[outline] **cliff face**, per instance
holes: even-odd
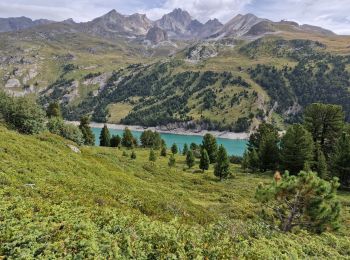
[[[146,36],[146,40],[148,40],[152,42],[153,44],[157,44],[161,42],[169,40],[168,39],[168,35],[166,31],[161,29],[162,28],[156,27],[152,27],[148,32]]]

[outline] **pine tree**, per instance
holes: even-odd
[[[186,158],[186,163],[189,168],[192,168],[194,166],[195,162],[195,158],[192,151],[190,149],[187,153]]]
[[[256,171],[260,169],[260,161],[259,156],[256,150],[254,148],[253,150],[248,152],[248,163],[249,167],[252,171]]]
[[[264,211],[264,215],[271,215],[273,223],[277,222],[283,232],[290,232],[296,227],[306,229],[312,232],[320,233],[331,228],[335,229],[339,227],[340,204],[336,197],[337,191],[339,184],[335,178],[330,182],[321,179],[314,172],[302,172],[297,176],[289,176],[289,173],[284,174],[282,180],[276,184],[275,182],[268,186],[260,185],[256,192],[256,198],[261,201]]]
[[[338,105],[324,104],[319,103],[315,103],[310,105],[305,109],[304,116],[304,124],[307,130],[312,134],[314,142],[320,144],[323,152],[327,159],[330,155],[334,150],[336,141],[341,135],[342,130],[344,126],[344,113],[342,107]]]
[[[343,133],[341,137],[339,139],[336,145],[335,152],[332,158],[332,173],[339,178],[341,184],[345,187],[350,187],[350,134],[344,133]]]
[[[283,137],[280,144],[281,148],[281,165],[284,170],[288,170],[292,175],[298,174],[302,170],[303,170],[306,164],[310,165],[313,159],[313,153],[314,147],[312,137],[310,133],[300,124],[296,124],[288,128],[287,132]]]
[[[120,146],[121,142],[121,137],[118,135],[113,135],[110,142],[111,147],[115,147],[116,148]]]
[[[185,142],[182,153],[183,155],[187,155],[187,154],[189,150],[188,151],[188,146]]]
[[[220,180],[222,180],[228,177],[229,173],[229,161],[226,149],[221,145],[217,153],[217,163],[215,164],[214,171],[214,175],[220,178]]]
[[[107,126],[108,125],[104,125],[104,126],[101,131],[100,138],[100,146],[109,147],[110,145],[110,133]]]
[[[165,146],[163,146],[161,150],[160,156],[161,155],[162,157],[166,157],[167,155],[167,150]]]
[[[136,159],[136,154],[133,150],[131,154],[131,159],[134,160]]]
[[[203,138],[202,145],[202,149],[204,149],[207,151],[210,161],[210,163],[216,163],[217,153],[218,148],[216,139],[213,135],[209,134],[206,134]]]
[[[250,168],[249,161],[249,152],[247,151],[245,151],[243,155],[243,156],[241,164],[241,168],[244,170],[246,170]]]
[[[174,143],[171,148],[171,151],[173,155],[177,154],[178,152],[178,148],[176,144]]]
[[[154,162],[158,159],[157,158],[153,149],[151,149],[150,152],[149,157],[149,161]]]
[[[87,116],[83,116],[80,121],[79,129],[80,129],[83,135],[84,143],[85,145],[89,145],[91,146],[95,145],[95,136],[90,126],[90,118]]]
[[[209,169],[210,161],[207,151],[204,149],[201,150],[201,155],[200,160],[199,167],[204,173],[204,171]]]
[[[131,148],[135,146],[135,140],[130,130],[131,129],[125,128],[123,135],[122,140],[121,142],[124,147]]]
[[[174,167],[176,163],[175,157],[174,154],[171,154],[169,158],[169,159],[168,163],[169,167]]]
[[[315,160],[315,170],[318,174],[319,177],[323,179],[327,179],[328,177],[328,167],[325,156],[319,144],[316,145]]]
[[[279,138],[274,133],[270,132],[271,133],[266,133],[261,139],[260,145],[258,151],[260,170],[264,172],[268,170],[274,170],[278,167],[279,159],[279,146],[278,148]]]
[[[252,134],[249,139],[248,146],[250,161],[250,168],[254,170],[258,167],[261,171],[272,170],[276,170],[279,162],[279,146],[278,148],[279,141],[279,137],[277,129],[271,124],[263,123],[259,127],[256,133]],[[258,158],[257,160],[255,156],[256,151]]]
[[[49,118],[56,117],[62,117],[61,109],[59,103],[57,102],[52,102],[54,103],[50,103],[48,107],[46,113],[48,118],[49,116]]]

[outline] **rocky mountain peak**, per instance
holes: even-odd
[[[161,42],[169,40],[168,39],[168,35],[166,31],[156,26],[154,27],[152,27],[148,32],[146,36],[146,40],[148,40],[152,42],[153,44],[157,44]]]

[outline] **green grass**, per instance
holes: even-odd
[[[0,256],[19,259],[50,258],[135,258],[140,259],[191,258],[226,259],[239,258],[254,259],[301,258],[334,259],[349,258],[350,252],[349,226],[350,214],[349,193],[343,192],[338,195],[343,205],[342,216],[342,229],[338,232],[313,235],[303,231],[297,231],[293,234],[283,234],[272,229],[259,218],[260,207],[254,198],[254,192],[259,182],[268,183],[272,181],[272,175],[251,174],[243,173],[237,165],[231,165],[232,177],[222,183],[214,177],[212,169],[203,174],[198,169],[198,164],[192,169],[187,169],[184,163],[185,157],[176,155],[177,165],[171,170],[167,165],[167,158],[159,157],[155,163],[148,162],[149,149],[136,149],[137,159],[133,160],[122,155],[124,150],[96,147],[80,147],[82,154],[75,153],[66,145],[70,142],[47,133],[36,136],[24,136],[0,127]],[[125,150],[130,155],[132,150]]]

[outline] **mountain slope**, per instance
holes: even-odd
[[[292,253],[294,258],[346,258],[349,251],[348,223],[347,194],[340,195],[340,199],[345,209],[342,213],[344,232],[327,233],[316,235],[305,232],[287,234],[276,232],[261,221],[255,213],[260,209],[252,192],[260,182],[269,183],[273,177],[241,173],[237,166],[231,166],[236,177],[223,182],[216,182],[211,169],[204,175],[190,170],[184,171],[185,157],[176,155],[177,167],[170,169],[167,164],[167,158],[160,157],[155,164],[147,162],[149,150],[136,149],[137,159],[132,160],[122,155],[123,151],[118,149],[91,147],[80,147],[81,153],[75,153],[66,144],[73,144],[52,134],[42,134],[38,136],[24,136],[0,126],[0,234],[0,255],[9,258],[159,258],[172,256],[176,258],[209,258],[214,256],[218,258],[235,257],[239,258],[272,257],[282,258],[286,256],[285,250]]]

